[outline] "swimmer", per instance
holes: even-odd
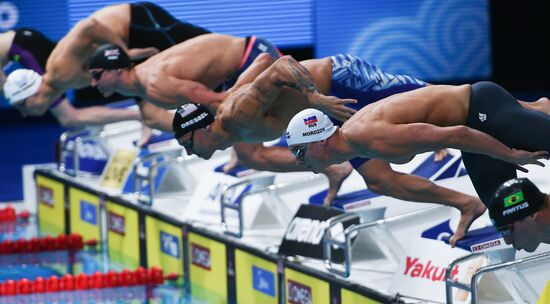
[[[533,252],[542,243],[550,244],[550,200],[549,195],[540,191],[531,181],[526,178],[515,178],[507,181],[497,188],[491,199],[490,203],[488,207],[490,216],[496,228],[502,235],[507,244],[511,244],[518,250],[523,249],[529,252]]]
[[[300,163],[315,170],[321,170],[329,165],[357,157],[370,157],[396,163],[406,163],[416,154],[448,147],[461,150],[467,171],[482,202],[488,206],[492,194],[501,183],[516,176],[516,168],[526,171],[521,165],[532,164],[544,166],[539,159],[548,159],[549,144],[545,137],[550,127],[550,116],[545,112],[540,112],[524,106],[505,90],[492,82],[480,82],[473,85],[450,86],[446,85],[429,86],[416,90],[394,95],[369,105],[360,110],[340,128],[333,126],[325,116],[314,109],[305,110],[293,117],[288,126],[286,134],[290,149]],[[473,221],[486,209],[478,204],[468,213],[462,212],[459,228],[451,240],[452,246],[463,236]],[[303,119],[315,115],[320,122],[317,127],[305,133]]]
[[[28,86],[33,79],[37,81],[35,85],[39,85],[40,75],[44,73],[46,62],[49,55],[55,46],[55,43],[38,31],[30,28],[21,28],[12,30],[0,34],[0,68],[0,88],[4,94],[5,76],[2,69],[10,63],[14,63],[18,64],[27,70],[22,69],[17,71],[9,77],[19,80],[9,84],[5,95],[6,99],[13,105],[17,105],[24,99],[25,95],[14,96],[13,93],[20,91],[21,88],[27,87],[32,88],[32,85]],[[101,106],[94,106],[82,108],[76,108],[68,101],[67,97],[63,93],[50,107],[50,111],[61,125],[66,128],[79,127],[87,125],[101,125],[118,121],[131,120],[139,120],[141,117],[139,111],[128,109],[113,109]]]
[[[98,48],[91,57],[89,71],[92,78],[92,86],[97,87],[106,98],[115,92],[128,96],[144,99],[160,107],[168,109],[174,109],[183,104],[193,101],[205,105],[214,113],[225,95],[224,91],[233,86],[239,76],[249,67],[259,54],[266,53],[273,57],[278,58],[280,54],[279,50],[267,40],[253,36],[242,38],[218,34],[206,34],[186,41],[176,45],[154,56],[139,64],[135,65],[130,62],[129,57],[121,47],[111,44],[105,44]],[[170,123],[174,114],[167,119],[159,117],[151,118],[168,124],[161,129],[172,131]]]
[[[67,89],[76,89],[88,86],[92,83],[88,71],[88,62],[91,55],[100,44],[111,43],[122,46],[132,59],[146,58],[173,45],[183,41],[210,32],[204,29],[188,23],[181,22],[157,5],[149,2],[139,2],[128,4],[116,4],[105,7],[95,12],[88,17],[80,21],[60,40],[51,53],[47,61],[45,72],[42,77],[41,86],[16,107],[25,115],[42,115]]]

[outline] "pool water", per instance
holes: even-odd
[[[0,254],[0,284],[10,280],[20,280],[25,278],[32,281],[39,277],[46,279],[52,276],[61,277],[66,274],[78,275],[82,273],[91,275],[97,272],[105,273],[109,271],[121,272],[125,268],[121,265],[111,261],[106,253],[105,246],[98,245],[74,252],[66,251],[55,251],[35,253],[15,254]],[[176,303],[226,303],[226,301],[218,299],[213,302],[201,297],[195,298],[190,295],[186,283],[181,279],[177,281],[165,281],[164,285],[135,286],[56,292],[9,296],[0,296],[0,303],[22,304],[27,303]],[[19,219],[14,222],[0,222],[0,242],[7,240],[29,239],[41,235],[34,217],[24,220]],[[195,291],[201,288],[194,288]]]

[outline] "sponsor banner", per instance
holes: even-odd
[[[106,201],[107,231],[107,248],[110,259],[118,264],[130,269],[134,269],[140,265],[140,251],[139,226],[138,211],[110,201]]]
[[[279,249],[279,254],[290,256],[297,255],[319,259],[323,259],[323,244],[322,239],[327,225],[327,220],[345,212],[339,210],[326,208],[325,206],[307,205],[301,205],[294,217],[288,226]],[[353,224],[358,224],[360,219],[355,219],[335,226],[332,232],[334,236],[340,234],[343,242],[343,230]],[[337,262],[343,262],[343,250],[333,250],[332,255],[333,260]]]
[[[39,175],[36,176],[37,196],[37,200],[38,204],[37,208],[38,216],[38,225],[42,233],[57,235],[66,232],[65,221],[65,201],[64,184],[58,181]]]
[[[98,211],[95,204],[82,199],[81,201],[80,199],[80,219],[83,221],[88,223],[92,225],[97,225]]]
[[[406,251],[403,259],[400,263],[397,269],[390,287],[390,292],[399,293],[403,295],[444,303],[446,299],[445,296],[445,271],[450,262],[459,257],[469,254],[469,252],[458,248],[452,248],[442,242],[418,237]],[[469,282],[468,273],[474,273],[469,268],[472,262],[466,262],[455,266],[452,270],[452,279],[464,282]],[[459,297],[463,298],[464,294]]]
[[[181,258],[180,257],[181,247],[180,243],[181,236],[179,235],[175,235],[168,233],[164,231],[160,231],[161,249],[162,253],[169,255],[177,259]]]
[[[382,303],[377,301],[376,301],[364,296],[346,289],[341,289],[341,303],[358,304],[373,304]]]
[[[134,149],[118,149],[112,154],[106,167],[105,168],[101,177],[100,184],[103,187],[119,190],[120,191],[123,187],[132,169],[133,164],[138,154],[138,149],[136,148]]]
[[[54,193],[52,189],[46,186],[42,185],[40,185],[37,192],[38,194],[38,203],[53,208],[54,206]]]
[[[87,172],[93,174],[98,175],[102,173],[108,160],[108,156],[107,153],[102,146],[97,143],[93,141],[83,141],[79,146],[78,154],[79,160],[79,170],[83,172]],[[73,154],[68,152],[65,156],[65,162],[67,170],[73,170],[74,168],[73,164],[74,164]],[[76,142],[72,140],[67,143],[67,150],[73,150]]]
[[[310,276],[288,268],[284,269],[285,277],[286,299],[285,303],[290,304],[330,304],[330,290],[329,283],[320,279]]]
[[[176,226],[151,216],[146,216],[145,222],[146,228],[145,226],[147,245],[147,267],[157,266],[161,268],[167,273],[174,272],[179,274],[183,274],[183,257],[181,253],[183,249],[182,232],[181,227]]]
[[[237,249],[235,251],[235,269],[237,297],[237,303],[251,303],[274,304],[279,303],[277,272],[277,263],[266,260],[244,251]]]
[[[538,301],[537,300],[537,304],[546,304],[550,303],[550,281],[548,281]]]
[[[211,256],[210,249],[199,245],[195,243],[191,243],[190,245],[191,255],[191,263],[196,266],[200,267],[208,271],[212,270],[211,269]]]
[[[100,210],[99,206],[100,202],[99,196],[77,188],[71,187],[69,189],[69,196],[70,228],[71,232],[77,232],[82,235],[84,240],[93,239],[101,242],[101,231],[99,223],[100,221],[99,214]]]
[[[194,294],[194,290],[197,285],[210,290],[210,292],[227,300],[227,270],[226,245],[222,243],[197,234],[189,231],[188,238],[188,246],[190,263],[189,264],[189,278],[191,282],[191,293]]]
[[[483,252],[498,250],[505,248],[510,248],[510,246],[506,244],[503,238],[497,238],[499,239],[490,240],[482,243],[471,245],[470,250],[473,252],[485,251]]]

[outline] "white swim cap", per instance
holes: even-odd
[[[309,108],[301,111],[294,116],[289,123],[286,132],[286,140],[288,145],[295,145],[323,140],[331,136],[335,132],[337,128],[328,117],[322,112],[313,108]]]
[[[17,69],[8,75],[4,84],[4,92],[5,98],[9,101],[10,105],[14,105],[23,100],[31,96],[37,92],[39,88],[42,81],[42,76],[33,70],[29,69]]]

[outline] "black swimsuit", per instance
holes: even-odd
[[[128,48],[141,48],[154,47],[162,51],[174,45],[197,36],[210,33],[210,31],[192,24],[180,21],[170,14],[163,8],[150,2],[139,2],[130,4],[131,12],[131,17],[128,42]]]
[[[43,74],[46,66],[47,60],[52,51],[55,46],[55,42],[54,42],[38,31],[28,28],[21,28],[19,29],[15,29],[15,35],[11,46],[8,53],[9,60],[18,63],[25,68],[33,70],[40,74]]]
[[[472,86],[467,122],[468,127],[481,131],[492,136],[509,147],[533,152],[545,150],[550,152],[550,142],[548,135],[550,128],[550,116],[540,112],[523,108],[511,94],[501,87],[491,82],[478,82]],[[498,160],[484,155],[462,152],[464,163],[478,195],[487,206],[495,190],[505,181],[517,177],[515,165]]]

